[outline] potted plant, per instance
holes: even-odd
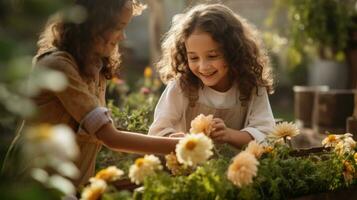
[[[277,0],[275,10],[277,11],[283,8],[287,11],[289,27],[284,30],[289,39],[289,52],[296,57],[302,57],[306,56],[314,60],[313,65],[310,69],[310,73],[309,82],[313,85],[320,85],[324,84],[330,86],[330,88],[343,88],[350,87],[355,80],[348,80],[347,74],[353,70],[347,68],[344,64],[348,57],[348,52],[346,52],[350,38],[349,32],[356,29],[356,22],[355,20],[356,12],[355,8],[356,0],[321,0],[317,1],[309,0]],[[347,77],[341,80],[341,76]],[[322,69],[318,70],[321,65]]]
[[[326,85],[330,87],[329,95],[334,94],[333,98],[338,98],[339,94],[347,95],[349,99],[353,95],[353,91],[347,91],[332,90],[336,89],[356,88],[357,70],[357,29],[356,0],[321,0],[317,1],[313,0],[277,0],[273,10],[276,15],[283,9],[287,12],[288,27],[283,30],[288,39],[288,47],[287,56],[290,64],[299,65],[299,61],[309,60],[308,75],[309,86]],[[318,110],[318,104],[313,107]],[[294,60],[290,58],[300,58]],[[354,102],[355,106],[357,106],[357,102]],[[316,123],[320,120],[315,119]],[[348,109],[353,110],[353,107]]]

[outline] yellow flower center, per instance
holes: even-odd
[[[52,134],[53,134],[51,125],[47,124],[42,124],[44,125],[41,125],[32,129],[31,132],[35,133],[31,136],[29,137],[35,140],[46,140],[50,138],[51,138]]]
[[[88,198],[90,200],[95,200],[99,199],[102,194],[103,190],[102,192],[102,189],[96,188],[97,189],[92,189],[90,194]]]
[[[337,141],[336,140],[336,136],[334,135],[329,135],[328,137],[328,141],[331,142]]]
[[[145,158],[138,158],[137,160],[136,158],[135,164],[138,168],[139,167],[143,166],[144,162],[145,162],[144,159]]]
[[[96,175],[95,178],[106,180],[110,177],[110,175],[106,169],[104,169],[100,170]]]
[[[185,146],[185,148],[192,151],[197,145],[197,142],[195,140],[191,140],[187,142]]]

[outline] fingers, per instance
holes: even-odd
[[[226,129],[226,126],[223,120],[219,118],[214,118],[213,121],[213,126],[212,124],[213,130],[214,131],[222,130]]]
[[[213,127],[214,131],[222,130],[226,128],[226,127],[224,123],[217,123],[219,124],[214,124]]]
[[[213,121],[215,123],[224,123],[224,121],[220,118],[214,118]]]
[[[217,139],[215,138],[223,137],[225,135],[224,131],[215,131],[211,133],[210,136],[212,139]]]

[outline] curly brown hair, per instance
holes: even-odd
[[[189,70],[185,41],[194,31],[198,29],[208,33],[221,47],[224,57],[228,64],[229,68],[229,73],[232,79],[237,81],[240,92],[240,99],[244,105],[250,99],[253,89],[257,92],[259,87],[265,87],[269,93],[273,93],[273,81],[269,59],[264,49],[260,40],[257,36],[257,31],[244,19],[225,6],[220,4],[201,4],[190,9],[186,12],[175,16],[170,29],[166,34],[162,44],[163,56],[157,64],[158,70],[163,81],[166,82],[173,79],[179,79],[181,88],[184,93],[189,99],[191,107],[193,106],[198,98],[198,89],[204,84]]]
[[[122,9],[128,1],[133,3],[133,15],[139,15],[144,7],[144,6],[135,0],[75,0],[73,8],[80,9],[76,11],[83,11],[84,20],[80,21],[73,20],[69,20],[65,13],[61,13],[56,15],[49,20],[40,36],[38,43],[37,42],[38,48],[37,56],[54,48],[70,53],[76,61],[81,72],[86,73],[87,64],[89,63],[89,59],[94,56],[95,41],[106,32],[111,30],[116,25],[118,17]],[[110,57],[101,58],[104,64],[102,72],[107,79],[111,79],[115,74],[120,63],[120,55],[118,49],[115,49]]]

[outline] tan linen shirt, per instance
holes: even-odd
[[[80,149],[80,156],[75,162],[81,173],[79,178],[75,182],[76,186],[87,183],[88,179],[94,175],[96,156],[102,145],[96,138],[88,134],[83,133],[83,130],[78,128],[83,118],[94,109],[98,107],[105,106],[105,93],[106,81],[104,76],[98,71],[99,76],[95,78],[92,78],[82,75],[73,57],[65,51],[56,51],[52,52],[46,53],[35,58],[35,67],[45,67],[59,71],[65,74],[68,80],[68,87],[63,91],[56,93],[48,91],[44,91],[38,96],[34,100],[38,108],[38,115],[28,123],[36,123],[65,124],[71,127],[76,133],[76,137],[77,143]],[[80,129],[82,133],[79,133]]]

